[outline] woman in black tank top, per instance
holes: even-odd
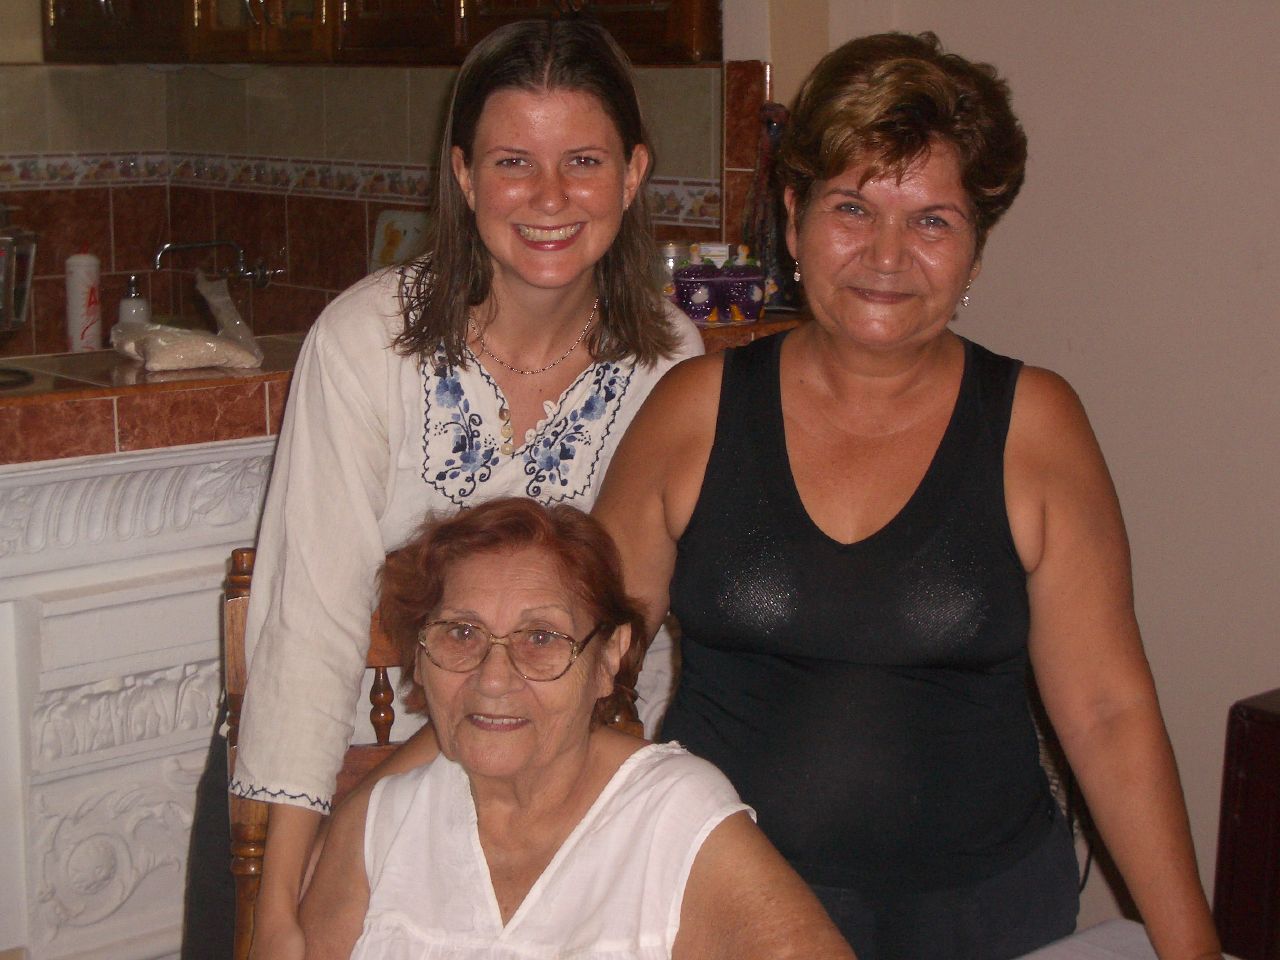
[[[890,34],[854,40],[824,57],[802,88],[778,158],[789,218],[787,237],[813,317],[791,334],[675,367],[654,392],[618,451],[596,509],[620,543],[631,589],[645,600],[654,624],[671,608],[682,627],[682,677],[661,733],[718,764],[759,815],[759,826],[815,890],[862,959],[1014,958],[1072,932],[1078,879],[1072,840],[1039,765],[1026,681],[1030,671],[1106,842],[1163,958],[1217,957],[1220,950],[1198,878],[1176,771],[1133,613],[1127,546],[1114,489],[1079,401],[1061,377],[988,352],[947,329],[978,275],[985,238],[1022,186],[1027,143],[994,69],[943,53],[935,37]]]

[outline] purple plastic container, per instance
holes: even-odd
[[[712,324],[723,322],[726,313],[721,300],[721,270],[711,263],[703,262],[679,267],[674,271],[675,299],[676,305],[697,324]]]
[[[756,321],[762,318],[766,296],[764,272],[757,263],[726,264],[719,279],[722,321],[736,323]]]

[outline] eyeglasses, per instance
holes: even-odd
[[[584,647],[605,625],[600,623],[581,641],[554,630],[535,628],[518,629],[502,636],[494,635],[484,627],[467,621],[441,620],[426,623],[419,632],[418,642],[434,665],[450,672],[465,673],[476,669],[484,662],[495,645],[504,646],[515,670],[523,678],[530,681],[552,681],[560,678],[568,671]]]

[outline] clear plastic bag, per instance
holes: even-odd
[[[112,347],[125,356],[141,361],[147,371],[165,371],[207,367],[253,368],[261,365],[263,354],[248,325],[241,317],[230,297],[225,279],[212,279],[198,271],[196,287],[208,304],[219,328],[218,334],[153,323],[121,323],[112,328],[110,340]]]

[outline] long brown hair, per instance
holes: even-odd
[[[430,355],[442,344],[450,365],[463,366],[469,312],[488,298],[493,277],[490,256],[482,241],[473,215],[452,172],[452,149],[459,146],[467,163],[471,162],[477,126],[488,98],[496,91],[510,88],[533,91],[573,90],[593,95],[614,123],[629,163],[636,146],[643,144],[653,157],[627,58],[609,34],[595,22],[571,16],[560,19],[522,21],[499,28],[475,46],[462,65],[453,92],[440,151],[436,216],[426,255],[401,268],[400,297],[405,326],[395,343],[404,354]],[[647,170],[632,203],[624,211],[618,235],[594,269],[600,300],[597,323],[588,335],[587,344],[595,359],[616,360],[632,355],[647,365],[673,353],[676,340],[654,277],[654,248],[649,227]]]
[[[597,701],[591,718],[594,725],[610,722],[636,700],[634,688],[648,640],[640,607],[624,590],[619,553],[600,521],[567,504],[547,506],[526,498],[499,498],[441,520],[429,519],[410,542],[389,556],[380,573],[380,614],[382,627],[399,649],[406,709],[414,713],[425,709],[424,692],[413,676],[419,649],[418,632],[439,610],[449,569],[460,559],[532,546],[545,553],[550,566],[582,603],[594,623],[603,624],[602,637],[624,625],[630,626],[631,642],[615,675],[613,692]]]

